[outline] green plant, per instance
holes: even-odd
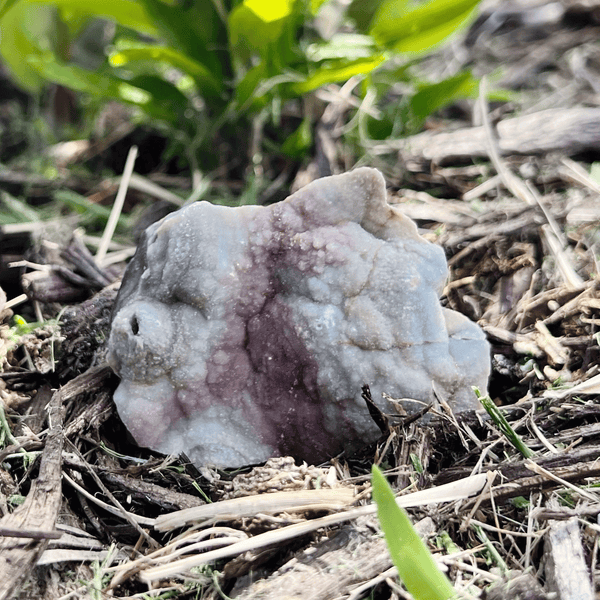
[[[431,554],[413,527],[405,511],[397,504],[392,490],[379,468],[373,464],[372,473],[373,497],[377,505],[379,519],[392,559],[400,577],[407,589],[416,600],[445,600],[455,597],[456,593],[446,576],[438,568]]]
[[[0,450],[10,445],[14,445],[19,447],[18,454],[22,455],[24,468],[27,468],[35,459],[38,453],[27,452],[25,449],[21,448],[19,442],[13,435],[2,403],[0,403]],[[9,498],[9,502],[16,506],[21,503],[20,496],[15,495]]]
[[[494,546],[483,529],[479,525],[471,524],[478,536],[485,546],[488,557],[487,564],[494,564],[505,574],[509,573],[508,566]]]
[[[111,544],[108,549],[104,558],[101,563],[97,560],[91,563],[92,578],[88,581],[80,581],[87,589],[89,597],[93,600],[101,600],[104,596],[103,590],[110,582],[113,575],[106,572],[107,568],[111,565],[117,552],[117,547],[113,544]]]
[[[383,104],[392,86],[403,85],[400,102],[389,102],[377,116],[362,115],[363,134],[380,139],[417,130],[427,115],[457,98],[477,93],[477,80],[467,71],[434,83],[424,82],[415,69],[423,57],[471,21],[480,0],[431,0],[423,3],[410,0],[354,0],[340,20],[342,26],[328,38],[320,36],[313,22],[327,0],[11,0],[0,0],[0,54],[15,78],[26,89],[38,93],[48,81],[82,93],[100,103],[115,99],[139,108],[139,117],[166,123],[193,166],[210,161],[217,135],[235,141],[251,138],[249,122],[275,124],[270,133],[276,151],[299,159],[312,144],[310,113],[282,125],[282,107],[286,101],[303,97],[329,83],[343,83],[355,75],[364,79],[359,93]],[[89,27],[100,18],[115,24],[113,37],[95,52],[83,52],[90,44]]]
[[[3,362],[9,353],[22,343],[22,337],[27,334],[31,333],[34,329],[40,325],[39,323],[28,323],[24,318],[17,314],[13,316],[13,324],[7,331],[3,332],[3,339],[4,343],[0,346],[0,371],[2,371],[3,366]],[[0,429],[3,422],[3,416],[2,407],[0,404]],[[0,446],[2,445],[3,438],[0,430]]]
[[[524,458],[529,458],[533,457],[535,453],[526,445],[518,434],[514,430],[503,414],[488,395],[482,395],[479,389],[474,386],[473,391],[490,416],[493,422],[500,431],[515,448],[522,454]]]

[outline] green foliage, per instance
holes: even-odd
[[[445,600],[455,597],[456,593],[446,576],[439,570],[431,554],[413,527],[405,511],[397,504],[392,490],[379,468],[373,464],[372,472],[373,498],[377,504],[379,520],[393,561],[403,582],[408,590],[416,600]]]
[[[13,436],[9,422],[5,412],[3,403],[0,403],[0,449],[4,449],[10,445],[13,445],[19,448],[18,452],[22,457],[23,463],[23,467],[26,468],[34,462],[37,453],[28,452],[23,449],[17,439]],[[22,503],[22,496],[14,495],[16,496],[10,496],[8,500],[10,504],[17,506]]]
[[[521,437],[516,433],[504,415],[488,395],[483,396],[478,388],[473,388],[474,392],[479,400],[490,416],[495,425],[513,446],[521,453],[524,458],[532,458],[535,454],[523,441]]]
[[[473,19],[479,0],[438,0],[431,2],[420,2],[413,0],[383,0],[377,8],[370,25],[370,33],[379,44],[393,49],[398,52],[419,53],[430,51],[439,45],[449,36],[460,30]]]
[[[106,226],[110,213],[110,208],[98,204],[91,201],[86,197],[70,190],[65,189],[63,190],[56,190],[53,194],[54,201],[58,204],[68,208],[68,212],[79,215],[79,223],[88,229],[97,230],[101,230]],[[134,223],[134,219],[131,215],[121,214],[118,221],[117,227],[125,231],[130,231]]]
[[[384,103],[393,85],[403,84],[402,100],[382,112],[380,119],[369,116],[366,131],[378,138],[418,131],[427,115],[458,98],[476,95],[477,82],[468,71],[434,83],[421,81],[414,71],[421,57],[467,25],[474,16],[479,0],[430,0],[426,3],[407,0],[353,0],[343,20],[344,31],[322,40],[313,21],[327,0],[67,0],[0,0],[0,53],[18,84],[36,94],[50,81],[102,101],[117,100],[136,106],[145,118],[166,123],[196,165],[198,153],[211,154],[217,134],[233,140],[248,139],[249,121],[265,113],[275,125],[275,149],[292,158],[301,158],[312,145],[311,115],[303,115],[302,123],[280,128],[279,107],[287,100],[304,96],[330,83],[342,83],[355,76],[363,78],[361,95],[374,94],[377,103]],[[92,64],[72,50],[80,44],[92,19],[103,19],[115,23],[114,34]]]
[[[507,574],[509,570],[507,565],[494,545],[489,539],[484,530],[478,525],[473,524],[471,525],[482,542],[484,543],[488,557],[487,560],[487,564],[493,564],[501,570],[505,574]]]
[[[407,106],[407,113],[406,121],[412,130],[420,128],[428,116],[437,110],[460,98],[472,97],[478,94],[479,82],[468,70],[440,82],[431,84],[427,83],[420,83],[416,86],[418,91],[409,99]]]

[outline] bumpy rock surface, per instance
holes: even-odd
[[[375,169],[361,168],[349,173],[315,181],[282,202],[268,207],[252,206],[229,208],[202,202],[173,213],[148,229],[127,271],[116,303],[109,343],[110,362],[123,381],[114,395],[120,416],[139,444],[166,453],[185,452],[195,463],[232,467],[265,461],[269,457],[288,454],[312,462],[322,461],[346,448],[377,439],[379,433],[361,397],[361,386],[369,383],[374,399],[385,412],[394,412],[382,392],[396,398],[432,399],[432,381],[457,411],[476,406],[470,385],[486,386],[489,369],[489,352],[482,330],[464,316],[441,307],[438,298],[448,272],[443,251],[420,237],[413,222],[387,203],[384,179]]]

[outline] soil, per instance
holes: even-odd
[[[371,505],[370,468],[379,463],[406,505],[412,521],[462,598],[583,599],[599,597],[598,532],[600,465],[600,266],[600,3],[596,0],[531,1],[518,3],[487,2],[471,30],[425,61],[427,76],[440,78],[452,67],[470,67],[477,76],[487,75],[487,88],[510,90],[510,101],[462,101],[428,119],[424,132],[410,138],[367,144],[360,159],[349,159],[340,128],[349,118],[348,108],[331,106],[318,126],[318,143],[300,170],[287,169],[282,179],[267,161],[263,177],[277,183],[264,191],[262,201],[270,201],[322,174],[340,172],[357,162],[380,168],[389,183],[391,200],[416,221],[423,236],[445,248],[451,273],[441,302],[479,322],[491,343],[490,409],[455,416],[442,405],[430,411],[430,420],[375,415],[383,431],[380,442],[352,456],[340,455],[321,465],[298,464],[288,456],[233,473],[192,466],[184,456],[163,457],[136,446],[119,420],[111,398],[118,380],[103,360],[112,306],[132,243],[123,238],[109,246],[110,266],[98,267],[92,253],[99,247],[91,225],[73,236],[73,215],[44,224],[2,226],[0,266],[0,535],[0,598],[202,598],[387,599],[408,598],[393,566]],[[21,169],[2,168],[0,186],[35,207],[61,189],[82,192],[106,211],[117,191],[113,180],[87,175],[79,168],[93,152],[103,165],[124,164],[116,143],[131,133],[125,112],[121,137],[109,134],[82,153],[63,154],[58,181]],[[141,216],[137,230],[174,209],[168,189],[189,194],[190,178],[159,167],[148,169],[148,178],[160,187],[161,200],[135,186],[128,195],[124,214]],[[15,104],[27,102],[16,90],[0,100],[0,123],[14,115]],[[224,174],[211,185],[237,195],[244,182]],[[16,134],[0,151],[3,160],[23,147]],[[44,320],[44,327],[15,326],[16,311],[28,321]],[[431,494],[424,500],[410,495],[419,489]],[[133,216],[127,234],[134,239]]]

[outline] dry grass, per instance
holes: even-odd
[[[597,564],[600,467],[600,307],[598,251],[600,240],[599,182],[590,174],[589,158],[567,144],[550,152],[533,145],[545,136],[518,132],[527,152],[514,152],[496,123],[510,107],[486,107],[483,93],[477,107],[483,153],[467,163],[459,154],[443,155],[442,132],[461,129],[465,144],[474,144],[469,124],[456,118],[435,124],[423,137],[370,147],[364,161],[383,169],[393,187],[392,200],[417,222],[423,235],[446,249],[451,272],[441,302],[479,322],[491,340],[493,368],[489,394],[516,435],[534,454],[526,459],[483,411],[455,416],[442,404],[426,425],[393,419],[387,435],[356,457],[340,456],[323,465],[298,465],[290,458],[273,459],[263,466],[233,474],[195,468],[182,457],[161,457],[130,445],[111,400],[116,381],[109,369],[102,367],[102,348],[117,287],[119,264],[131,249],[81,234],[66,248],[47,242],[40,247],[38,266],[28,257],[28,296],[39,298],[36,309],[41,317],[56,317],[69,302],[59,327],[51,323],[27,333],[9,328],[10,312],[28,298],[0,298],[0,357],[5,360],[0,386],[0,598],[223,598],[404,598],[370,505],[369,470],[373,462],[384,466],[403,503],[463,598],[594,598],[600,589]],[[530,94],[523,94],[521,111],[535,115],[542,109],[578,110],[600,104],[582,73],[597,73],[598,26],[574,31],[566,25],[551,38],[528,38],[526,28],[501,30],[482,38],[468,52],[482,71],[508,54],[505,77],[509,82],[529,71]],[[46,303],[42,292],[54,289],[58,275],[98,296]],[[337,127],[329,127],[332,171],[342,168],[348,157]],[[539,68],[542,49],[555,70],[549,72]],[[95,263],[88,249],[100,246],[103,263]],[[51,272],[47,264],[60,264],[62,270]],[[33,538],[10,537],[16,530]],[[311,166],[298,179],[309,177]]]

